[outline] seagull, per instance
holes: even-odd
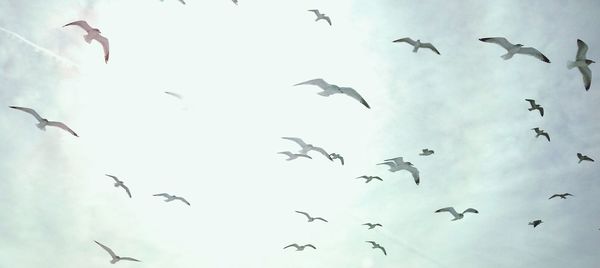
[[[130,257],[121,257],[115,254],[113,250],[112,250],[106,246],[96,241],[93,241],[97,244],[110,254],[110,255],[112,258],[113,259],[109,262],[112,264],[114,264],[118,262],[118,261],[125,260],[138,262],[142,262],[141,261]]]
[[[183,98],[182,95],[181,95],[177,93],[166,91],[164,93],[172,96],[176,98],[181,99]]]
[[[411,173],[413,177],[416,184],[419,185],[420,181],[419,173],[418,169],[413,166],[412,163],[408,162],[404,162],[402,157],[398,157],[396,158],[384,160],[386,162],[376,164],[379,165],[387,165],[390,167],[389,170],[390,172],[394,172],[402,170],[405,170]]]
[[[536,136],[534,137],[538,138],[540,136],[545,136],[550,143],[550,138],[548,133],[543,130],[542,130],[537,127],[536,128],[532,128],[532,131],[533,129],[536,133]]]
[[[11,108],[23,111],[32,115],[37,119],[39,123],[35,125],[41,130],[46,130],[45,127],[48,126],[52,126],[60,128],[68,132],[77,137],[79,137],[77,134],[66,125],[64,123],[56,121],[50,121],[46,119],[41,117],[36,111],[30,108],[21,107],[15,106],[8,106]]]
[[[283,248],[284,249],[291,247],[295,247],[296,249],[296,251],[303,251],[306,247],[310,247],[314,249],[316,249],[316,247],[311,244],[308,244],[301,246],[295,243],[290,245],[289,245]]]
[[[505,60],[512,58],[514,54],[523,54],[533,56],[546,63],[550,63],[550,60],[539,51],[532,47],[525,47],[521,44],[513,44],[509,42],[506,38],[502,37],[492,37],[488,38],[480,38],[479,40],[483,42],[492,43],[496,44],[501,46],[509,52],[507,54],[500,56]]]
[[[531,99],[524,99],[529,102],[531,106],[532,107],[528,109],[529,111],[538,110],[539,110],[541,116],[543,117],[544,113],[544,110],[542,106],[538,104],[536,104],[535,100]]]
[[[381,249],[385,256],[386,255],[387,255],[385,248],[380,245],[377,243],[373,241],[367,241],[365,242],[370,243],[372,244],[372,248],[375,249]]]
[[[374,179],[378,180],[383,181],[379,176],[368,176],[364,175],[356,178],[357,179],[363,178],[366,179],[365,183],[368,183]]]
[[[314,146],[311,144],[306,144],[302,139],[294,137],[282,137],[283,139],[290,140],[295,142],[303,148],[299,151],[302,154],[306,154],[310,151],[316,151],[322,154],[330,160],[333,161],[329,153],[326,152],[323,148]]]
[[[318,18],[314,21],[325,20],[330,24],[330,27],[332,24],[330,18],[324,14],[320,13],[320,11],[316,9],[312,9],[307,11],[313,12],[317,17]]]
[[[369,231],[371,229],[373,229],[378,226],[381,227],[382,227],[382,225],[378,223],[372,224],[374,223],[366,223],[361,225],[365,225],[369,227]]]
[[[573,195],[569,193],[565,193],[563,194],[556,194],[552,195],[549,199],[555,198],[556,197],[560,197],[562,199],[566,199],[567,196],[573,196]]]
[[[594,160],[586,155],[582,155],[581,153],[577,153],[577,157],[579,158],[579,162],[577,163],[581,163],[583,161],[587,161],[594,162]]]
[[[452,207],[448,207],[440,209],[439,209],[435,211],[435,213],[444,212],[450,212],[454,217],[455,218],[451,220],[454,221],[455,221],[463,218],[465,213],[469,212],[478,214],[479,213],[476,209],[470,208],[469,208],[465,210],[461,213],[457,213],[455,209]]]
[[[579,39],[577,40],[578,50],[576,54],[575,61],[569,61],[566,68],[571,69],[577,67],[582,75],[586,91],[590,89],[591,83],[592,75],[591,71],[588,66],[596,61],[586,59],[586,54],[588,50],[588,47],[586,43]]]
[[[422,156],[427,156],[435,153],[433,152],[435,151],[428,149],[422,149],[422,153],[418,154]]]
[[[329,155],[331,159],[338,159],[340,160],[342,165],[344,165],[344,159],[341,155],[336,153],[333,153]]]
[[[315,79],[296,84],[293,86],[304,85],[312,85],[317,86],[324,91],[317,93],[322,96],[327,97],[334,94],[344,94],[349,96],[357,100],[365,106],[370,109],[370,107],[368,104],[358,92],[352,88],[348,87],[340,87],[336,85],[328,83],[322,79],[318,78],[319,79]]]
[[[295,154],[288,151],[283,151],[285,152],[278,152],[278,154],[283,154],[289,157],[285,160],[290,161],[296,159],[300,157],[303,157],[311,159],[313,158],[305,154]]]
[[[108,39],[101,35],[100,29],[92,28],[86,21],[82,20],[77,21],[73,22],[67,24],[62,27],[64,27],[72,25],[75,25],[80,27],[88,33],[84,35],[84,39],[89,45],[93,39],[99,42],[102,46],[104,51],[104,55],[105,63],[107,63],[109,58],[109,43]]]
[[[297,213],[304,215],[308,218],[308,222],[313,222],[315,220],[320,220],[324,222],[328,222],[328,221],[321,217],[311,217],[308,213],[300,211],[294,211]]]
[[[419,48],[428,48],[430,49],[437,54],[440,55],[440,52],[430,43],[423,43],[419,40],[415,41],[410,38],[403,38],[392,41],[398,43],[403,42],[407,43],[413,46],[414,47],[413,52],[415,53],[417,52]]]
[[[542,223],[544,222],[541,220],[535,220],[533,221],[528,223],[528,225],[532,225],[533,227],[534,228],[541,224]]]
[[[183,202],[189,206],[191,206],[191,204],[185,199],[184,198],[173,195],[170,195],[166,193],[162,193],[160,194],[155,194],[152,196],[161,196],[167,198],[163,201],[166,202],[170,202],[175,200],[179,200]]]
[[[115,176],[107,174],[104,174],[107,176],[114,179],[115,181],[114,187],[122,187],[126,192],[129,196],[130,198],[132,197],[130,191],[128,187],[124,185],[123,181],[121,181]]]

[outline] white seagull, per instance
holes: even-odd
[[[282,154],[287,156],[289,157],[285,160],[290,161],[296,159],[300,157],[303,157],[311,159],[313,158],[308,155],[304,154],[295,154],[288,151],[283,151],[285,152],[278,152],[278,154]]]
[[[379,165],[387,165],[389,166],[389,170],[390,172],[394,172],[402,170],[405,170],[411,173],[413,177],[416,184],[419,185],[420,181],[419,173],[418,169],[413,166],[412,163],[408,162],[404,162],[402,157],[397,157],[395,158],[383,160],[386,162],[376,164]]]
[[[113,175],[105,174],[107,176],[113,179],[114,179],[115,183],[114,182],[114,187],[122,187],[126,192],[131,199],[132,196],[128,187],[124,185],[123,181],[119,180],[116,176]]]
[[[333,161],[329,153],[326,152],[323,148],[314,146],[311,144],[306,144],[302,139],[294,137],[282,137],[283,139],[290,140],[296,142],[300,147],[301,145],[301,149],[299,152],[302,154],[306,154],[310,151],[316,151],[322,154],[330,160]]]
[[[314,21],[325,20],[330,24],[330,27],[332,24],[330,19],[331,18],[327,16],[323,13],[320,13],[320,11],[316,9],[310,9],[312,10],[307,10],[314,13],[317,17],[318,18]]]
[[[372,244],[372,248],[375,249],[379,249],[385,254],[383,255],[387,255],[387,253],[384,247],[383,247],[379,244],[373,241],[365,241],[368,243]]]
[[[572,194],[568,193],[564,193],[562,194],[556,194],[552,195],[549,199],[552,199],[556,197],[560,197],[562,199],[566,199],[567,196],[573,196]]]
[[[191,204],[185,199],[184,198],[173,195],[170,195],[166,193],[162,193],[160,194],[155,194],[152,196],[161,196],[167,198],[163,201],[166,202],[170,202],[175,200],[179,200],[188,205],[189,206],[191,206]]]
[[[56,121],[50,121],[46,119],[41,117],[36,111],[30,108],[21,107],[15,106],[9,106],[10,108],[19,110],[23,111],[32,115],[37,119],[39,123],[35,125],[41,130],[46,130],[45,127],[47,126],[51,126],[60,128],[68,132],[77,137],[79,137],[77,134],[66,125],[64,123]]]
[[[539,51],[532,47],[525,47],[521,44],[513,44],[509,42],[506,38],[502,37],[491,37],[489,38],[480,38],[479,40],[483,42],[492,43],[499,45],[508,51],[508,53],[501,56],[505,61],[512,58],[514,54],[523,54],[533,56],[546,63],[550,63],[550,60]]]
[[[328,83],[322,79],[318,78],[319,79],[315,79],[296,84],[293,86],[304,85],[312,85],[317,86],[324,91],[317,93],[322,96],[327,97],[334,94],[344,94],[349,96],[355,99],[361,103],[366,107],[370,109],[370,106],[358,92],[352,88],[348,87],[340,87],[336,85]]]
[[[373,229],[378,226],[381,227],[382,227],[382,225],[378,223],[372,224],[374,223],[364,223],[366,224],[361,224],[369,227],[368,229],[370,229],[368,230]]]
[[[131,261],[140,262],[142,261],[129,257],[121,257],[115,254],[113,250],[112,250],[106,246],[96,241],[93,241],[97,244],[110,254],[110,255],[112,259],[109,263],[114,264],[119,261],[124,260]]]
[[[578,50],[576,54],[575,61],[568,61],[567,68],[570,69],[577,67],[582,75],[586,91],[590,89],[591,84],[592,74],[589,65],[596,62],[592,60],[586,59],[586,54],[588,50],[588,45],[578,38],[577,42]]]
[[[84,40],[89,44],[93,40],[95,40],[99,42],[102,46],[104,51],[104,55],[105,63],[107,63],[109,58],[109,43],[108,39],[101,35],[101,34],[100,30],[96,28],[92,28],[87,22],[83,20],[79,20],[79,21],[72,22],[67,24],[62,27],[64,27],[72,25],[75,25],[80,27],[88,33],[84,36]]]
[[[541,220],[535,220],[533,221],[528,223],[528,225],[532,225],[533,227],[534,228],[541,224],[542,223],[544,222]]]
[[[365,180],[366,178],[365,183],[368,183],[374,179],[378,180],[383,181],[379,176],[370,176],[365,175],[358,177],[355,179],[359,179],[364,178]]]
[[[542,106],[538,104],[536,104],[536,101],[532,99],[524,99],[529,102],[531,106],[532,107],[528,109],[529,111],[538,110],[539,110],[541,116],[543,117],[544,113],[544,110]]]
[[[311,244],[302,245],[302,246],[299,245],[295,243],[290,245],[289,245],[283,248],[284,249],[291,247],[295,247],[296,249],[296,251],[302,251],[307,247],[309,247],[315,249],[317,248]]]
[[[594,160],[586,155],[582,155],[581,153],[577,153],[577,158],[578,156],[579,162],[577,163],[581,163],[583,161],[587,161],[594,162]]]
[[[332,153],[329,155],[331,159],[339,159],[342,165],[344,165],[344,159],[340,154],[334,153]]]
[[[439,209],[434,212],[436,213],[443,212],[447,212],[451,213],[454,217],[455,218],[451,220],[454,221],[455,221],[463,218],[465,213],[469,212],[478,214],[479,213],[476,209],[470,208],[469,208],[465,210],[461,213],[457,213],[455,209],[452,207],[447,207],[445,208]]]
[[[532,128],[532,131],[533,129],[536,133],[536,136],[534,137],[539,138],[537,137],[542,136],[546,137],[549,142],[550,142],[550,137],[548,133],[543,130],[539,129],[541,128],[535,127],[537,128]]]
[[[426,48],[430,49],[434,52],[439,55],[441,55],[439,51],[430,43],[423,43],[419,40],[415,41],[410,38],[402,38],[400,39],[395,40],[392,42],[399,43],[404,42],[409,44],[413,46],[414,47],[413,52],[415,53],[417,52],[419,48]]]
[[[295,211],[295,212],[303,215],[307,217],[308,221],[308,222],[312,222],[316,220],[320,220],[324,222],[328,222],[328,221],[321,217],[311,217],[308,213],[300,211]]]
[[[428,156],[434,154],[434,151],[429,149],[422,149],[422,153],[421,153],[418,155],[424,156]]]

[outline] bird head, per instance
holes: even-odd
[[[519,47],[523,47],[525,45],[521,44],[516,44],[515,46]]]
[[[595,61],[587,59],[585,60],[586,64],[590,65],[589,64],[595,63]]]

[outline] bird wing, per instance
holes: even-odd
[[[133,261],[140,262],[142,261],[129,257],[120,257],[120,260],[124,260]]]
[[[582,75],[583,81],[584,81],[584,85],[586,90],[589,90],[591,83],[592,76],[591,69],[588,67],[590,66],[585,66],[581,67],[578,67],[579,70]]]
[[[553,195],[548,199],[556,198],[554,197],[558,197],[561,195],[557,194],[555,194]]]
[[[489,38],[480,38],[479,40],[483,42],[492,43],[499,45],[505,49],[508,50],[514,46],[513,44],[509,42],[506,38],[502,37],[491,37]]]
[[[383,251],[384,255],[387,255],[387,253],[384,247],[380,246],[376,247],[380,249]]]
[[[417,168],[413,166],[407,165],[404,169],[410,172],[412,175],[416,184],[419,185],[420,181],[420,179],[419,172]]]
[[[422,42],[421,47],[426,48],[428,48],[434,51],[436,54],[441,55],[439,51],[430,43],[423,43]]]
[[[310,247],[314,249],[316,249],[316,247],[314,245],[310,244],[306,244],[305,247]]]
[[[539,107],[538,110],[539,110],[542,117],[544,116],[544,111],[543,107]]]
[[[535,100],[531,99],[524,99],[529,102],[532,108],[534,108],[536,103],[535,104]]]
[[[398,43],[402,42],[405,42],[409,44],[414,46],[416,43],[415,41],[410,38],[406,37],[408,38],[403,38],[392,41]]]
[[[294,86],[303,85],[314,85],[319,87],[324,90],[328,89],[331,85],[324,80],[320,78],[316,79],[314,79],[299,83],[294,85]]]
[[[370,178],[375,179],[382,181],[384,180],[378,176],[374,176]]]
[[[283,139],[290,140],[295,142],[300,146],[303,148],[305,148],[307,145],[302,139],[294,137],[282,137]]]
[[[471,208],[466,209],[463,213],[463,214],[468,212],[472,213],[476,213],[476,214],[480,213],[475,209]]]
[[[331,27],[332,25],[331,20],[329,16],[324,16],[324,18],[330,25]]]
[[[39,121],[41,122],[43,119],[36,111],[30,108],[21,107],[15,106],[8,106],[11,108],[23,111],[32,115]]]
[[[594,160],[588,156],[584,156],[584,159],[590,161],[594,162]]]
[[[340,155],[339,160],[340,160],[342,165],[344,165],[345,162],[343,157],[341,156]]]
[[[397,164],[394,162],[389,161],[387,162],[379,163],[376,165],[387,165],[391,168],[397,167]]]
[[[89,32],[93,30],[93,29],[87,22],[83,20],[79,20],[79,21],[72,22],[65,25],[63,27],[69,26],[73,25],[78,26],[85,30],[87,32]]]
[[[286,155],[290,157],[293,157],[294,155],[294,154],[288,151],[282,151],[284,152],[279,152],[276,154],[282,154]]]
[[[569,193],[565,193],[564,196],[575,196]]]
[[[289,248],[290,247],[294,247],[299,248],[298,244],[295,243],[284,247],[283,249]]]
[[[185,4],[184,0],[179,0],[181,3],[185,5],[186,3]]]
[[[340,87],[340,91],[344,94],[345,94],[357,100],[365,106],[370,109],[370,106],[358,92],[352,88],[346,87]]]
[[[519,54],[523,54],[533,56],[537,58],[542,61],[547,62],[545,63],[550,63],[550,60],[538,50],[532,47],[522,47],[515,53]]]
[[[453,207],[447,207],[445,208],[439,209],[435,211],[436,213],[441,212],[450,212],[453,216],[457,217],[458,215],[458,214]]]
[[[362,179],[360,178],[369,179],[369,176],[364,175],[356,178],[357,179]]]
[[[374,225],[374,226],[378,226],[382,227],[382,225],[378,223],[377,223],[375,224]]]
[[[166,193],[161,193],[159,194],[155,194],[152,196],[161,196],[166,198],[170,198],[172,196]]]
[[[305,215],[308,219],[311,219],[312,218],[308,213],[300,211],[294,211],[297,213]]]
[[[173,92],[165,91],[164,93],[168,94],[169,95],[173,96],[179,99],[182,99],[182,96],[179,94]]]
[[[110,255],[113,259],[116,258],[117,255],[112,250],[106,246],[96,241],[93,241],[97,244],[110,254]]]
[[[579,39],[578,38],[577,43],[578,49],[576,55],[576,60],[586,60],[586,54],[588,50],[588,47],[586,43]]]
[[[550,138],[548,133],[544,132],[539,135],[541,135],[546,137],[549,142],[550,142]]]
[[[376,242],[372,241],[366,241],[367,243],[371,243],[374,247],[379,246]]]
[[[333,160],[330,155],[330,154],[326,152],[323,148],[319,147],[314,147],[310,149],[318,152],[319,152],[325,156],[330,160],[333,161]]]
[[[312,12],[318,17],[322,16],[321,15],[320,11],[316,9],[310,9],[312,10],[308,10],[308,11]]]
[[[307,158],[312,159],[312,157],[306,154],[292,154],[295,156],[299,157],[303,157]]]
[[[313,219],[316,220],[320,220],[325,222],[329,222],[328,221],[321,217],[317,217]]]
[[[113,179],[114,180],[116,181],[114,182],[119,182],[119,181],[117,177],[113,175],[105,174],[107,176]]]
[[[403,161],[403,157],[395,157],[397,158],[387,159],[383,161],[392,161],[396,164],[398,165],[406,163]]]
[[[124,188],[129,197],[132,198],[132,196],[128,187],[123,184],[121,184],[121,187]]]
[[[189,206],[191,206],[191,205],[185,198],[179,197],[174,198],[177,199],[183,202]]]
[[[102,36],[99,36],[95,38],[102,46],[103,47],[105,63],[107,63],[109,58],[109,43],[108,39]]]
[[[64,123],[55,121],[50,121],[46,124],[49,126],[52,126],[60,128],[66,131],[67,131],[73,135],[77,137],[79,137],[77,133],[76,133],[66,125]]]

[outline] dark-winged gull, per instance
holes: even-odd
[[[77,137],[79,137],[77,133],[76,133],[65,124],[61,122],[55,121],[50,121],[46,119],[41,117],[36,111],[30,108],[21,107],[15,106],[9,106],[10,108],[20,110],[22,111],[30,114],[36,118],[38,122],[36,125],[39,129],[44,131],[46,130],[45,126],[51,126],[60,128],[68,132]]]
[[[527,109],[529,110],[528,111],[538,110],[541,116],[543,117],[544,115],[544,109],[541,105],[537,104],[535,100],[531,99],[524,99],[529,102],[531,107]]]
[[[307,247],[309,247],[315,249],[317,248],[311,244],[302,245],[302,246],[295,243],[284,247],[283,249],[286,249],[290,247],[295,247],[296,249],[296,251],[302,251]]]
[[[434,154],[434,151],[429,149],[422,149],[422,153],[421,153],[418,155],[424,156],[428,156]]]
[[[303,215],[307,217],[308,222],[312,222],[316,220],[320,220],[324,222],[328,222],[328,221],[321,217],[311,217],[308,213],[300,211],[295,211],[295,212]]]
[[[539,138],[537,137],[542,136],[546,137],[549,142],[550,142],[550,137],[548,133],[543,130],[539,129],[541,128],[535,127],[537,128],[532,128],[532,130],[534,130],[536,134],[536,136],[534,137]]]
[[[560,197],[562,199],[566,199],[567,196],[573,196],[572,194],[568,193],[565,193],[561,194],[555,194],[548,198],[551,199],[552,199],[556,197]]]
[[[529,221],[528,225],[532,225],[533,227],[534,228],[541,224],[542,223],[544,222],[541,220],[535,220],[530,222]]]
[[[585,161],[594,162],[594,160],[593,159],[586,155],[580,154],[582,153],[577,153],[577,158],[578,156],[579,162],[577,163],[582,163],[580,162]]]
[[[385,254],[383,255],[387,255],[387,253],[384,247],[383,247],[379,244],[373,241],[366,241],[366,242],[371,244],[373,249],[379,249]]]
[[[111,258],[112,258],[110,262],[112,264],[114,264],[122,260],[133,261],[137,262],[141,262],[142,261],[129,257],[121,257],[115,254],[113,250],[112,250],[106,246],[96,241],[93,241],[97,244],[110,254]]]
[[[459,213],[452,207],[447,207],[445,208],[439,209],[434,212],[436,213],[443,212],[447,212],[451,213],[454,217],[455,218],[451,220],[454,221],[459,220],[463,218],[464,218],[464,214],[468,212],[477,214],[479,213],[476,209],[470,208],[469,208],[465,210],[461,213]]]
[[[310,80],[296,84],[293,86],[304,85],[312,85],[317,86],[323,90],[317,94],[326,97],[336,94],[344,94],[351,97],[355,99],[361,103],[366,107],[370,109],[369,105],[366,101],[357,91],[352,88],[348,87],[340,87],[336,85],[327,83],[325,80],[320,78],[316,79]]]
[[[591,64],[596,62],[592,60],[586,59],[586,54],[588,50],[588,47],[586,43],[579,39],[577,41],[578,49],[576,54],[575,61],[569,61],[567,64],[567,68],[570,69],[577,67],[581,74],[584,82],[584,86],[587,92],[591,86],[592,74],[590,67],[588,66]]]
[[[368,183],[374,179],[378,180],[383,181],[379,176],[370,176],[364,175],[356,178],[357,179],[365,179],[365,183]]]
[[[161,193],[159,194],[155,194],[152,196],[160,196],[166,198],[164,201],[165,202],[170,202],[175,200],[179,200],[184,203],[188,205],[189,206],[191,206],[191,204],[185,199],[184,198],[173,195],[172,195],[165,193]]]
[[[386,162],[376,164],[379,165],[387,165],[389,166],[389,170],[390,172],[394,172],[402,170],[405,170],[411,173],[416,184],[419,185],[420,181],[420,178],[418,169],[411,164],[413,163],[408,162],[404,162],[402,157],[397,157],[395,158],[383,160]]]
[[[334,160],[335,159],[339,159],[342,165],[344,165],[345,161],[344,163],[344,159],[340,154],[334,153],[332,153],[328,156],[330,156],[330,158]]]
[[[538,50],[532,47],[525,47],[521,44],[513,44],[509,42],[506,38],[502,37],[491,37],[489,38],[480,38],[479,40],[483,42],[489,43],[493,43],[499,45],[508,51],[508,53],[501,56],[505,60],[512,58],[516,54],[523,54],[532,56],[538,59],[547,63],[550,63],[550,60]]]
[[[426,48],[430,49],[437,54],[440,55],[440,52],[430,43],[423,43],[419,40],[415,41],[410,38],[403,38],[395,40],[392,42],[399,43],[404,42],[409,44],[413,46],[414,47],[413,52],[415,53],[417,52],[419,48]]]
[[[94,40],[98,41],[103,47],[105,63],[107,63],[109,58],[109,42],[107,38],[101,35],[100,30],[96,28],[92,28],[87,22],[83,20],[72,22],[65,25],[63,27],[74,25],[80,27],[87,32],[84,36],[84,39],[89,45],[93,39]]]
[[[119,180],[116,176],[107,174],[104,174],[107,176],[111,178],[115,181],[114,186],[115,187],[122,187],[126,192],[131,199],[132,196],[128,187],[124,185],[123,181]]]
[[[314,13],[317,17],[315,21],[323,20],[327,21],[330,25],[330,26],[332,25],[330,17],[327,16],[323,13],[319,13],[321,12],[317,9],[310,9],[312,10],[307,10]]]
[[[382,227],[382,225],[378,223],[372,224],[374,223],[363,223],[365,224],[361,224],[369,227],[368,229],[370,229],[368,230],[376,228],[377,226]]]

